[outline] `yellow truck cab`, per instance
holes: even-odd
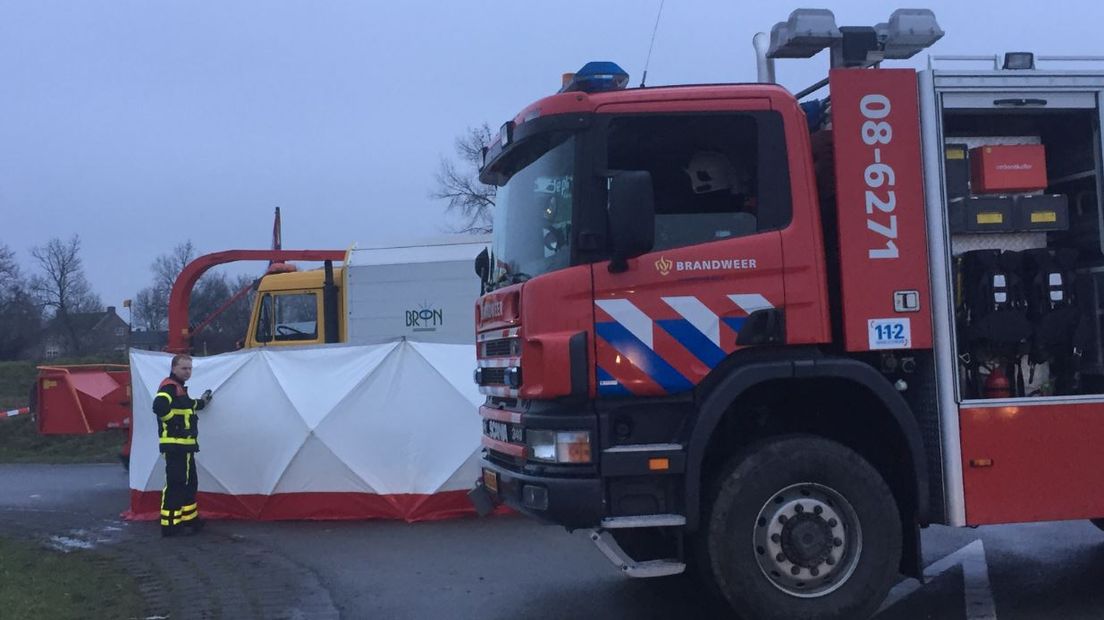
[[[345,342],[344,322],[338,318],[343,315],[343,298],[341,292],[344,268],[339,267],[332,270],[332,283],[336,305],[335,312],[327,313],[325,300],[327,283],[326,271],[321,269],[300,272],[276,273],[266,275],[259,282],[249,328],[245,341],[245,348],[272,346],[300,346],[327,343],[326,330],[328,326],[335,331],[336,339],[331,342]],[[333,319],[332,325],[327,317]]]

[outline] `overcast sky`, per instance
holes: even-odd
[[[190,237],[202,254],[230,248],[268,248],[273,207],[282,206],[285,248],[336,248],[439,235],[450,229],[441,203],[428,198],[440,156],[450,156],[456,136],[485,121],[495,128],[531,101],[556,91],[562,74],[590,60],[616,60],[639,82],[660,1],[496,2],[209,1],[5,0],[0,1],[0,242],[17,251],[26,271],[31,269],[29,249],[52,238],[81,234],[86,274],[106,305],[117,305],[149,283],[152,259]],[[648,74],[648,85],[755,80],[751,37],[807,3],[685,0],[665,1]],[[989,54],[1019,49],[1054,54],[1104,54],[1104,5],[1098,1],[929,1],[947,35],[931,50],[936,54]],[[838,0],[833,7],[839,25],[871,25],[887,18],[893,4]],[[780,62],[780,82],[796,91],[826,75],[826,60]]]

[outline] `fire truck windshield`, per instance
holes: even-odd
[[[574,174],[575,137],[568,135],[553,144],[516,172],[497,190],[492,241],[494,264],[491,281],[497,285],[516,282],[569,265]]]

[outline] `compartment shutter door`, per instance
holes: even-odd
[[[1026,90],[1005,92],[951,92],[943,94],[943,109],[997,109],[1018,110],[1043,109],[1095,109],[1097,105],[1097,94],[1093,92],[1060,92]]]

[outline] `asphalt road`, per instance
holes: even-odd
[[[412,524],[389,522],[214,522],[198,537],[161,540],[154,522],[124,522],[118,517],[128,502],[126,474],[116,465],[43,466],[3,464],[0,468],[0,535],[30,537],[59,548],[90,547],[119,558],[137,575],[151,604],[147,615],[177,618],[528,618],[709,618],[710,610],[677,580],[651,581],[624,579],[582,534],[571,534],[515,516]],[[1085,521],[962,529],[931,527],[923,533],[928,583],[902,580],[879,616],[882,620],[957,619],[1096,619],[1104,617],[1104,534]]]

